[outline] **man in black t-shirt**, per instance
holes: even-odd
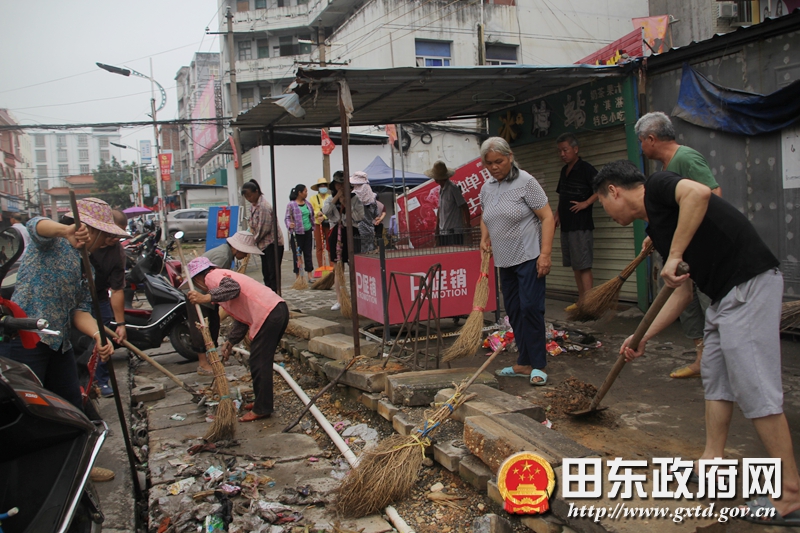
[[[638,219],[649,222],[647,231],[656,249],[665,259],[662,274],[666,285],[675,290],[647,331],[635,351],[628,347],[629,337],[619,350],[629,361],[643,354],[646,342],[676,320],[692,298],[690,277],[712,301],[706,313],[702,376],[706,405],[706,445],[701,459],[724,457],[726,440],[735,401],[752,422],[769,455],[782,461],[782,497],[777,502],[764,497],[747,503],[751,512],[768,510],[772,505],[782,519],[800,520],[800,483],[788,425],[784,413],[779,330],[783,284],[778,261],[743,214],[720,197],[713,195],[708,187],[668,171],[658,172],[647,178],[629,161],[616,161],[605,166],[595,178],[593,185],[606,212],[619,224],[627,225]],[[678,276],[675,271],[682,260],[689,264],[690,274]]]
[[[562,266],[572,267],[577,287],[579,300],[593,287],[592,265],[593,261],[593,230],[592,205],[597,197],[592,188],[592,181],[597,172],[593,166],[579,157],[579,145],[576,137],[570,133],[564,133],[557,138],[558,153],[565,165],[562,169],[556,191],[559,195],[559,201],[555,216],[556,227],[561,227]]]

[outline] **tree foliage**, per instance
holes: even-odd
[[[135,164],[122,165],[113,156],[111,162],[102,162],[93,173],[97,191],[96,196],[104,200],[113,208],[124,209],[132,206],[136,203],[131,201],[133,179],[138,178],[138,170]],[[156,195],[155,178],[152,170],[148,168],[141,168],[142,183],[150,185],[150,196],[144,196],[144,202],[146,206],[152,206]]]

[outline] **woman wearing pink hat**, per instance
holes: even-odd
[[[42,217],[33,218],[26,224],[30,237],[30,245],[19,269],[15,291],[12,300],[24,310],[28,317],[48,320],[51,329],[60,331],[60,335],[42,335],[39,343],[32,349],[24,348],[19,338],[0,344],[0,355],[28,365],[45,387],[82,410],[82,403],[77,368],[70,340],[71,326],[99,341],[99,333],[96,320],[91,315],[91,302],[86,275],[93,274],[83,272],[80,247],[92,252],[106,245],[107,237],[128,235],[115,225],[109,204],[96,198],[86,198],[77,202],[82,225],[80,229]],[[97,348],[102,361],[107,361],[115,349],[108,338],[105,344]]]
[[[242,340],[247,333],[251,341],[250,364],[255,400],[250,411],[238,420],[248,422],[271,416],[273,409],[273,360],[280,339],[285,331],[289,318],[288,308],[284,300],[269,288],[247,276],[230,270],[216,268],[207,257],[199,257],[188,263],[187,269],[197,288],[208,293],[189,291],[188,298],[192,304],[218,303],[235,321],[226,341],[220,349],[220,355],[225,361],[229,357],[233,346]]]

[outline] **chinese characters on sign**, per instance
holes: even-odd
[[[172,153],[159,153],[158,158],[159,164],[162,181],[171,181]]]
[[[777,500],[781,494],[781,459],[761,458],[742,459],[740,472],[739,461],[721,458],[697,461],[698,477],[699,481],[694,492],[689,486],[693,462],[679,458],[652,458],[652,498],[657,499],[736,498],[737,478],[741,472],[743,497],[769,495]],[[650,471],[647,460],[626,460],[619,458],[604,461],[607,471],[603,471],[603,459],[597,458],[565,459],[562,471],[562,497],[567,498],[616,498],[629,499],[635,497],[647,499],[648,495],[645,489]],[[604,477],[610,484],[604,495]]]

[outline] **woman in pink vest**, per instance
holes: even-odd
[[[216,268],[207,257],[199,257],[188,263],[188,272],[197,288],[208,293],[189,291],[188,298],[192,304],[217,303],[234,319],[234,325],[231,329],[226,342],[220,347],[220,354],[224,361],[229,357],[233,346],[241,341],[247,333],[251,341],[250,369],[253,381],[255,400],[250,411],[238,420],[248,422],[269,417],[273,411],[273,360],[279,341],[286,329],[289,318],[288,308],[284,300],[269,288],[246,275],[229,270]]]

